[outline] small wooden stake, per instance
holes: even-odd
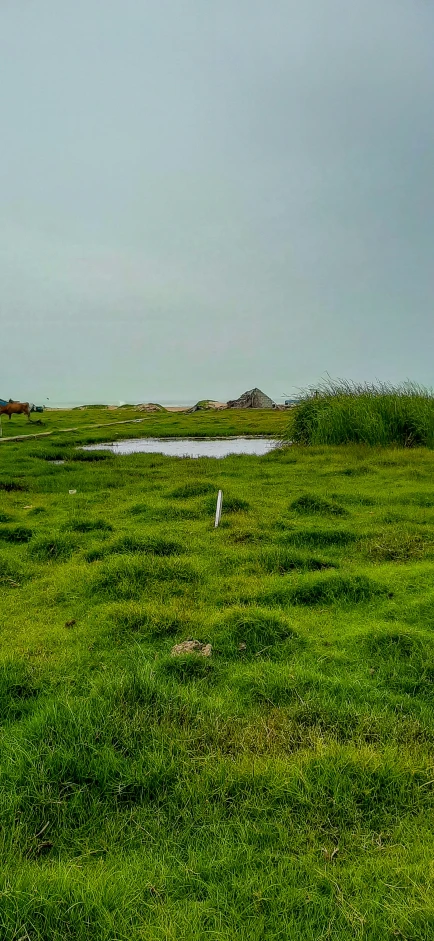
[[[223,494],[222,490],[219,490],[217,500],[215,520],[215,528],[217,528],[220,522],[222,510]]]

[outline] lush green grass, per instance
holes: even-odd
[[[423,446],[434,447],[434,393],[412,385],[396,387],[381,384],[360,386],[349,383],[328,381],[317,389],[309,390],[295,410],[291,436],[296,442],[310,445],[361,443],[377,446],[397,445],[406,447]]]
[[[199,411],[191,415],[184,413],[145,413],[131,406],[124,406],[114,410],[99,406],[93,406],[83,409],[45,411],[37,421],[33,415],[31,423],[23,416],[14,417],[10,420],[2,418],[3,438],[19,435],[51,433],[45,440],[52,445],[54,436],[58,442],[93,442],[146,436],[159,437],[173,436],[212,437],[239,435],[260,435],[271,436],[284,434],[288,429],[289,412],[269,410],[247,410]]]
[[[433,875],[434,615],[434,455],[428,449],[290,448],[261,457],[183,460],[143,454],[88,462],[73,461],[70,441],[50,440],[1,445],[0,534],[0,719],[2,723],[0,801],[0,938],[39,941],[153,941],[157,939],[269,941],[426,940],[434,935]],[[171,645],[191,637],[213,645],[212,658],[170,658]],[[213,530],[214,498],[220,486],[225,494],[221,527]],[[182,434],[209,417],[198,412],[182,419]],[[64,455],[65,465],[49,463],[49,452]],[[162,433],[154,415],[146,433]]]

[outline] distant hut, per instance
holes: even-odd
[[[228,401],[227,406],[228,408],[239,409],[271,409],[276,407],[275,404],[270,397],[265,394],[258,388],[255,388],[244,393],[236,400]]]

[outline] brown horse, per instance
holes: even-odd
[[[8,404],[0,407],[0,416],[4,414],[9,416],[9,421],[12,415],[24,414],[27,415],[29,421],[31,421],[30,416],[30,407],[29,403],[13,402],[9,402]]]

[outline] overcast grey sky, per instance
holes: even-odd
[[[276,399],[324,376],[433,382],[434,218],[434,3],[430,0],[72,0],[0,0],[0,114],[1,146],[0,291],[1,348],[0,395],[40,401],[138,401],[233,397],[257,384]]]

